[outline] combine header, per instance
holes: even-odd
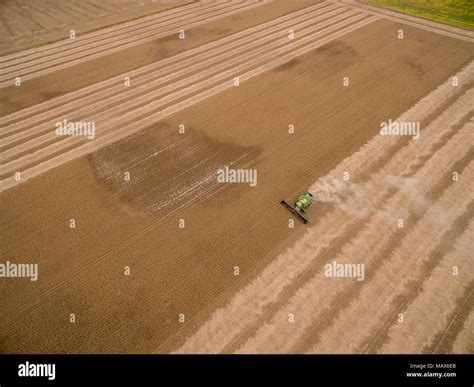
[[[308,219],[306,218],[305,213],[309,208],[313,202],[315,196],[309,192],[305,194],[298,197],[294,204],[290,204],[287,200],[281,200],[281,204],[288,209],[294,214],[302,221],[306,224],[308,223]],[[316,195],[320,193],[318,192]]]

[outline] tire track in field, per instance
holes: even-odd
[[[474,354],[474,331],[472,328],[474,325],[474,306],[471,304],[469,313],[465,320],[464,324],[459,333],[455,338],[454,343],[453,341],[451,352],[458,354]]]
[[[423,351],[430,353],[435,353],[439,354],[452,353],[454,344],[457,338],[461,339],[469,340],[469,334],[462,335],[461,333],[463,329],[469,321],[469,315],[474,307],[474,281],[471,281],[463,296],[461,296],[457,306],[453,312],[448,324],[443,334],[440,334],[441,338],[437,341],[436,345],[427,346]],[[473,233],[471,229],[471,242],[473,237]],[[465,353],[472,353],[472,351],[468,352]]]

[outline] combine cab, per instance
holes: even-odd
[[[313,202],[314,198],[314,195],[308,192],[306,194],[299,196],[297,200],[292,204],[286,200],[282,200],[280,203],[288,209],[300,219],[303,223],[307,224],[308,220],[305,215],[305,213],[309,208]]]

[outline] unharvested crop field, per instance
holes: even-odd
[[[473,175],[474,171],[474,39],[469,31],[439,28],[434,24],[389,16],[350,3],[307,0],[188,2],[131,22],[106,27],[66,40],[4,55],[0,65],[0,148],[1,262],[38,264],[38,279],[0,277],[0,353],[474,353]],[[304,225],[278,203],[307,191],[319,193]],[[223,182],[216,178],[223,167],[256,171],[256,184]],[[419,135],[380,135],[381,122],[419,123]],[[60,135],[56,130],[63,121],[93,123],[89,135]],[[327,265],[358,265],[359,276],[329,276]],[[15,76],[22,78],[20,86],[13,84]]]
[[[474,5],[471,1],[455,0],[411,0],[407,1],[393,0],[361,0],[365,3],[386,8],[424,18],[441,22],[463,28],[474,30]]]

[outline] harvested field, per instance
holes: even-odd
[[[146,18],[120,24],[88,33],[84,35],[63,40],[44,46],[4,56],[0,70],[0,86],[4,87],[12,84],[16,76],[27,80],[83,62],[110,54],[123,49],[141,44],[174,34],[178,34],[180,30],[184,30],[209,21],[238,13],[263,4],[263,0],[240,0],[230,2],[214,3],[205,1],[166,12],[155,14]]]
[[[38,281],[23,278],[0,278],[0,353],[472,353],[473,234],[474,46],[469,37],[422,28],[342,2],[307,1],[297,6],[289,0],[230,2],[195,2],[125,23],[140,23],[183,12],[183,20],[170,28],[151,26],[150,43],[157,44],[167,39],[165,56],[118,73],[112,62],[100,75],[87,77],[87,65],[99,56],[106,61],[146,38],[119,24],[98,30],[71,42],[46,45],[3,57],[0,79],[3,89],[0,140],[0,176],[2,261],[38,263]],[[299,223],[278,203],[307,191],[320,193],[308,213],[310,224]],[[218,180],[219,171],[225,167],[255,171],[255,181],[235,184]],[[191,36],[184,49],[174,32],[179,24],[191,28],[195,23],[211,32],[202,42]],[[419,123],[419,134],[380,135],[381,122]],[[48,97],[43,84],[59,84],[73,74],[70,64],[86,74],[80,82]],[[19,70],[32,79],[13,91],[9,79]],[[354,265],[355,271],[340,276],[328,274],[333,264]],[[57,132],[69,122],[91,124],[80,133]],[[64,47],[70,52],[70,62],[61,60]],[[222,33],[220,22],[229,24],[229,32]],[[196,7],[196,14],[185,15],[187,7]],[[215,14],[215,22],[198,15]],[[401,27],[406,34],[403,40],[397,36]]]

